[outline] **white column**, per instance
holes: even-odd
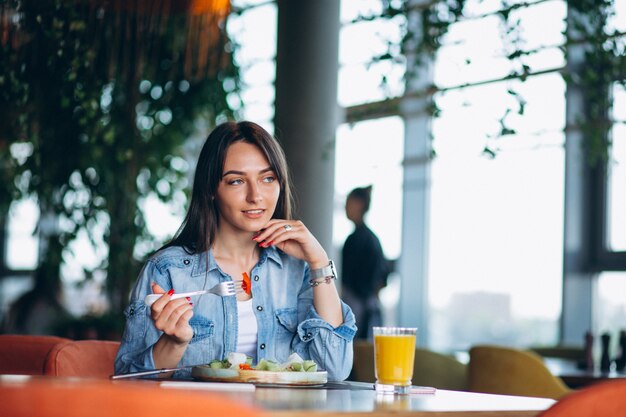
[[[398,262],[398,269],[401,279],[399,310],[399,324],[403,326],[418,327],[418,344],[425,347],[428,343],[428,260],[430,189],[431,164],[430,160],[431,150],[430,132],[431,128],[431,117],[428,111],[429,97],[423,94],[432,84],[432,63],[424,57],[418,65],[413,54],[407,53],[407,73],[413,76],[407,80],[407,97],[401,102],[401,113],[405,121],[403,222],[402,229],[402,252]],[[409,28],[414,33],[419,33],[421,26],[421,16],[416,12],[409,14]],[[412,1],[417,5],[425,0]]]
[[[589,193],[589,185],[587,181],[587,157],[583,149],[583,134],[580,130],[571,128],[566,130],[565,159],[564,241],[563,288],[563,303],[561,323],[561,343],[568,344],[582,345],[585,331],[593,329],[593,314],[592,303],[595,287],[594,275],[588,271],[588,259],[591,237],[588,228],[590,204]],[[566,114],[567,126],[575,126],[585,119],[584,105],[585,96],[575,83],[568,82],[566,97]],[[575,44],[568,47],[568,72],[575,72],[585,65],[584,56],[585,44]],[[574,27],[571,23],[574,11],[569,9],[568,30],[573,33]]]

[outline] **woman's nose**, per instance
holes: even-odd
[[[261,201],[262,197],[258,184],[254,183],[250,183],[248,189],[247,198],[249,202],[256,202]]]

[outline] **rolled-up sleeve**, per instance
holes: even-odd
[[[156,342],[160,335],[152,323],[150,316],[150,309],[145,305],[144,297],[151,292],[150,286],[153,281],[165,288],[169,288],[171,284],[166,276],[160,272],[153,262],[148,261],[143,268],[132,292],[129,305],[124,311],[126,322],[122,340],[115,361],[115,370],[117,374],[150,370],[154,369],[154,363],[152,353],[152,347]]]
[[[353,347],[352,342],[356,332],[355,317],[348,305],[341,301],[343,323],[336,328],[320,317],[313,305],[312,291],[307,281],[306,286],[300,296],[299,303],[299,317],[303,317],[297,328],[297,335],[294,342],[296,345],[303,344],[310,357],[319,364],[321,368],[328,372],[328,380],[339,381],[346,379],[351,372],[353,360]]]

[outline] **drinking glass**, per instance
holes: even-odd
[[[376,379],[375,388],[377,392],[396,394],[407,394],[410,392],[412,373],[413,375],[417,328],[397,327],[373,327],[375,363],[375,373]]]

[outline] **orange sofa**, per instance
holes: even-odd
[[[34,335],[10,335],[0,335],[0,374],[41,375],[44,373],[44,365],[49,352],[57,344],[70,341],[70,339],[52,336]]]

